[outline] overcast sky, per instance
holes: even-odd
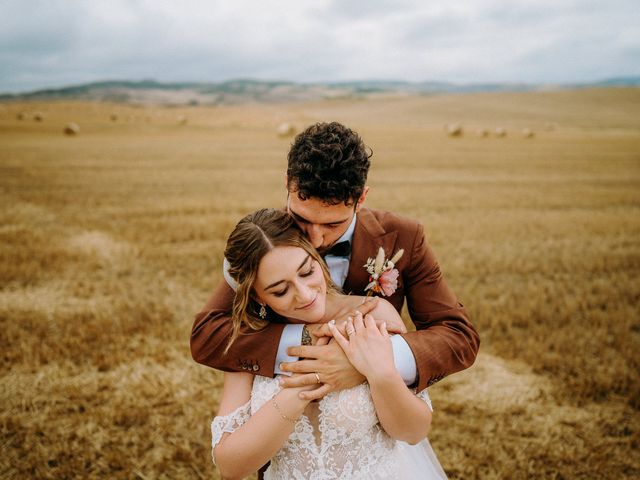
[[[0,0],[0,92],[15,92],[108,79],[215,82],[235,78],[249,78],[303,82],[376,79],[388,80],[474,82],[534,82],[557,83],[592,81],[611,77],[640,75],[640,8],[638,0],[398,0],[394,1],[372,0],[225,0]]]

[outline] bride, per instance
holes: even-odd
[[[225,372],[223,392],[218,413],[212,423],[212,456],[223,478],[241,478],[251,474],[270,461],[264,479],[376,479],[407,478],[440,479],[446,477],[426,438],[431,424],[432,409],[427,390],[417,393],[408,388],[395,368],[390,338],[385,323],[378,325],[374,317],[401,319],[395,309],[386,300],[380,299],[372,312],[364,317],[356,310],[365,297],[341,295],[335,288],[322,260],[287,213],[278,210],[264,209],[247,216],[239,222],[229,237],[225,252],[230,274],[238,285],[233,306],[233,330],[229,340],[230,346],[239,335],[252,333],[277,318],[293,323],[323,323],[327,334],[337,341],[355,368],[366,377],[366,382],[351,389],[330,393],[317,403],[306,400],[303,392],[317,386],[281,389],[278,379],[241,372]],[[355,312],[347,320],[345,329],[339,328],[332,319],[345,310]],[[328,342],[330,337],[321,337],[318,342]]]

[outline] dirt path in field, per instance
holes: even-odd
[[[515,361],[507,361],[487,353],[479,353],[476,362],[468,371],[450,377],[444,387],[447,392],[447,400],[455,402],[467,402],[472,399],[478,407],[497,412],[504,411],[514,407],[526,407],[550,394],[552,390],[552,385],[550,381],[541,375],[536,375],[526,364]]]

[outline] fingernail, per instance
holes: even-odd
[[[283,371],[285,370],[285,366],[282,362],[279,366],[280,370],[284,370]]]
[[[353,321],[353,319],[350,315],[348,318],[349,321]]]
[[[333,319],[328,322],[328,323],[330,326],[334,326],[335,324],[335,320]]]

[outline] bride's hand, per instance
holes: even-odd
[[[334,321],[336,327],[345,337],[346,333],[346,327],[348,318],[356,315],[356,312],[360,312],[363,317],[375,310],[379,304],[379,297],[367,297],[356,310],[344,309],[336,314]],[[375,323],[379,327],[386,322],[386,330],[390,333],[406,333],[406,328],[399,314],[394,311],[395,315],[388,315],[387,318],[381,318],[377,315],[374,319]],[[311,335],[314,340],[324,337],[329,337],[333,336],[328,323],[326,324],[308,325],[307,327]]]
[[[350,362],[359,372],[370,380],[378,376],[388,376],[396,372],[391,341],[384,322],[380,325],[376,324],[374,318],[370,315],[363,316],[359,311],[354,316],[349,318],[346,324],[346,338],[334,324],[330,322],[329,327],[333,336],[345,353]]]

